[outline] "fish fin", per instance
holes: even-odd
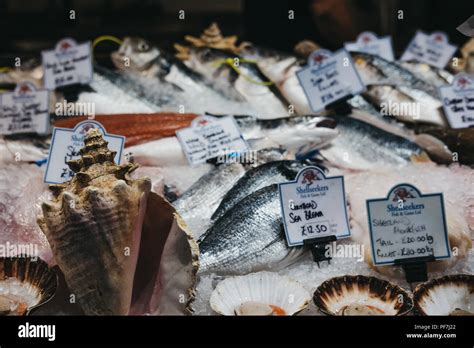
[[[421,152],[423,153],[411,155],[410,157],[410,161],[414,163],[423,163],[432,162],[430,158],[426,153],[427,152]]]

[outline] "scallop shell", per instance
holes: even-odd
[[[401,288],[387,281],[376,278],[359,275],[355,276],[345,276],[332,278],[324,282],[318,287],[313,296],[313,300],[320,311],[328,315],[404,315],[412,309],[413,303],[409,295]]]
[[[84,138],[85,147],[80,150],[81,158],[67,163],[76,174],[72,179],[63,184],[49,186],[55,195],[54,201],[42,203],[42,216],[38,216],[38,224],[45,234],[58,264],[64,274],[68,287],[86,314],[101,315],[128,314],[130,306],[134,274],[138,255],[141,232],[147,197],[151,187],[150,178],[131,179],[129,173],[136,169],[137,165],[130,163],[118,166],[114,162],[115,152],[109,150],[100,132],[96,129],[91,129]]]
[[[210,302],[211,306],[214,311],[223,315],[292,315],[304,309],[308,305],[311,298],[310,294],[297,282],[289,278],[270,272],[259,272],[250,274],[243,276],[237,276],[228,278],[219,283],[211,295]]]
[[[424,315],[474,315],[474,275],[458,274],[460,275],[450,275],[428,281],[417,286],[414,293],[414,305],[418,312]]]
[[[51,300],[55,293],[58,286],[57,274],[50,269],[46,262],[38,258],[34,260],[30,258],[0,258],[0,314],[7,315],[22,315],[30,313],[32,310],[42,305]]]

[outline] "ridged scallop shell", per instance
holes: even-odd
[[[320,311],[328,315],[401,315],[405,314],[411,310],[413,306],[412,298],[401,288],[387,281],[376,278],[359,275],[355,276],[349,276],[345,276],[332,278],[322,283],[316,290],[313,296],[313,300]]]
[[[109,150],[100,132],[96,129],[91,129],[84,138],[85,147],[80,150],[81,158],[67,163],[76,174],[71,180],[63,184],[49,186],[56,196],[52,202],[42,203],[42,215],[38,219],[38,224],[46,235],[58,264],[64,274],[68,287],[86,314],[101,315],[127,314],[130,306],[134,275],[138,254],[143,216],[151,183],[148,178],[133,180],[128,174],[138,167],[130,163],[118,166],[114,162],[115,152]]]
[[[219,283],[211,295],[210,302],[211,306],[214,311],[223,315],[292,315],[304,309],[308,305],[311,298],[310,294],[297,282],[289,278],[270,272],[259,272],[241,276],[231,277],[224,280]]]
[[[55,294],[58,284],[57,274],[50,269],[46,262],[38,258],[34,260],[30,258],[0,258],[0,314],[5,315],[22,315],[27,314],[34,309],[48,302]]]
[[[474,315],[474,275],[460,274],[458,275],[450,275],[428,281],[416,287],[413,297],[415,307],[420,314],[427,315]]]

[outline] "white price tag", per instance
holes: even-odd
[[[301,170],[294,181],[279,184],[280,200],[284,225],[287,241],[289,246],[294,246],[303,245],[304,240],[334,235],[338,238],[350,237],[350,232],[346,204],[344,185],[344,180],[342,176],[332,177],[326,178],[322,170],[318,167],[310,166]]]
[[[216,157],[233,153],[241,153],[246,152],[250,149],[247,143],[243,138],[241,132],[233,117],[229,116],[219,118],[208,116],[200,116],[194,119],[190,127],[176,131],[176,135],[187,158],[190,165],[195,165],[203,163],[207,160]]]
[[[27,133],[34,132],[42,134],[48,132],[49,126],[49,91],[41,89],[37,90],[35,86],[30,82],[24,81],[18,83],[14,91],[0,94],[0,134],[4,134]]]
[[[344,44],[344,47],[349,51],[362,52],[371,54],[379,56],[389,61],[393,61],[394,57],[391,37],[387,36],[379,38],[372,32],[367,31],[360,33],[355,42],[349,42]]]
[[[52,184],[62,183],[69,180],[74,176],[74,172],[67,166],[67,161],[78,159],[80,156],[79,150],[84,147],[84,138],[89,129],[96,128],[103,134],[103,138],[108,142],[109,149],[116,152],[115,159],[115,163],[120,164],[121,157],[125,141],[125,137],[117,135],[107,134],[103,125],[96,121],[88,120],[78,123],[73,129],[61,128],[54,128],[52,138],[44,181],[45,183]]]
[[[451,128],[466,128],[474,125],[474,76],[465,74],[458,74],[454,79],[452,84],[448,86],[443,86],[438,89],[443,102],[443,108]]]
[[[400,59],[402,61],[407,61],[414,60],[428,64],[441,69],[444,68],[454,54],[457,48],[456,46],[449,44],[447,35],[442,32],[434,32],[430,35],[418,30],[414,37],[411,41]]]
[[[324,49],[315,51],[308,57],[308,66],[297,72],[297,76],[307,98],[313,112],[318,112],[324,109],[328,105],[347,96],[361,93],[365,88],[355,68],[349,53],[344,48],[334,53]]]
[[[393,265],[399,259],[433,256],[437,259],[449,258],[451,254],[448,238],[442,193],[428,194],[422,194],[417,188],[410,184],[399,184],[391,189],[386,198],[374,199],[367,200],[368,217],[373,259],[375,265]]]
[[[42,51],[42,61],[44,72],[44,85],[46,89],[53,90],[58,87],[74,84],[87,84],[91,82],[93,77],[93,71],[91,53],[91,45],[89,41],[78,45],[74,39],[66,38],[58,42],[54,50],[50,50]]]

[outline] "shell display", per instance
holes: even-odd
[[[302,310],[307,307],[311,298],[310,294],[297,282],[287,277],[279,276],[278,274],[270,272],[259,272],[241,276],[231,277],[224,280],[217,285],[211,296],[210,301],[211,306],[214,311],[223,315],[292,315]]]
[[[460,275],[450,275],[428,281],[417,286],[414,293],[414,305],[418,312],[424,315],[474,315],[474,275],[458,274]]]
[[[51,270],[45,261],[38,259],[34,260],[30,258],[0,258],[0,315],[22,315],[27,314],[32,310],[48,302],[54,295],[58,286],[58,281],[56,273]]]
[[[105,315],[128,314],[130,306],[135,269],[139,250],[141,231],[148,193],[152,182],[147,178],[132,180],[129,175],[138,166],[131,163],[120,165],[114,164],[115,152],[109,150],[99,130],[91,129],[86,135],[84,141],[85,146],[80,151],[81,158],[68,162],[69,167],[75,172],[75,176],[65,184],[49,185],[55,196],[54,201],[42,203],[42,215],[38,217],[38,224],[47,237],[55,258],[65,277],[69,289],[86,314],[95,315]]]
[[[384,280],[372,277],[358,275],[356,276],[345,276],[332,278],[324,282],[318,287],[313,296],[313,300],[320,311],[328,315],[403,315],[410,311],[413,307],[413,303],[409,295],[401,288]]]

